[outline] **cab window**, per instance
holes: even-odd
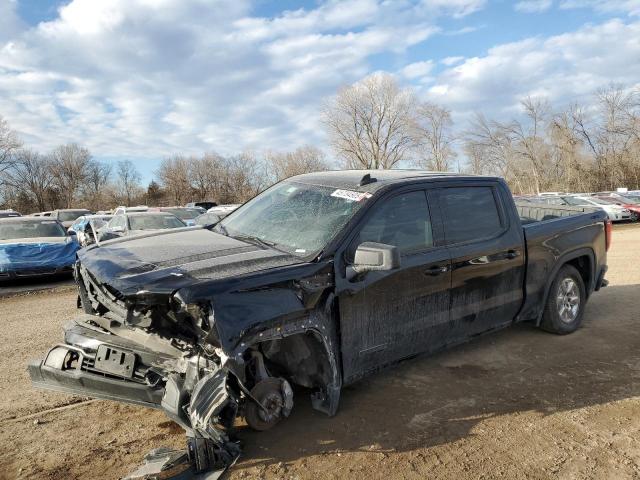
[[[454,187],[442,189],[439,194],[440,207],[444,222],[445,236],[447,244],[453,244],[488,238],[500,234],[504,229],[493,187],[487,186],[475,186],[471,187]]]
[[[425,191],[415,191],[397,195],[385,201],[381,204],[374,206],[374,210],[367,219],[349,248],[347,256],[349,261],[353,261],[356,249],[362,242],[375,242],[395,246],[399,249],[401,254],[406,254],[426,249],[433,246],[433,236],[427,199]]]

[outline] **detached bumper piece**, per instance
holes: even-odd
[[[118,376],[112,372],[98,370],[96,366],[96,356],[79,348],[68,345],[58,345],[50,350],[43,361],[32,361],[27,368],[32,382],[38,388],[48,389],[73,394],[79,394],[101,399],[112,400],[155,408],[159,408],[164,394],[163,389],[153,388],[142,382],[127,381],[127,377]]]

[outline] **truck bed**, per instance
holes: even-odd
[[[562,263],[560,259],[568,249],[575,252],[582,252],[593,257],[592,272],[586,286],[588,294],[594,289],[598,265],[594,262],[599,258],[606,258],[604,222],[607,217],[603,210],[578,207],[547,205],[535,205],[525,202],[516,202],[516,209],[521,219],[526,248],[526,261],[525,301],[519,318],[526,319],[539,318],[544,304],[545,293],[550,279],[554,278],[553,268]]]
[[[520,202],[516,201],[516,208],[521,220],[523,226],[538,222],[545,222],[550,220],[554,220],[559,218],[573,216],[598,211],[594,209],[580,207],[542,204],[533,204],[529,202]]]

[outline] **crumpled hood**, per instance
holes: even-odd
[[[120,239],[80,251],[78,255],[80,262],[99,282],[107,284],[126,295],[144,291],[156,293],[170,293],[185,286],[201,281],[236,276],[266,269],[300,263],[300,259],[294,256],[274,249],[264,248],[201,228],[166,230],[156,234],[139,237]]]

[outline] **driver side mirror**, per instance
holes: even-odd
[[[373,242],[364,242],[357,247],[354,257],[354,263],[347,267],[347,279],[349,280],[361,274],[371,271],[388,271],[396,269],[400,267],[400,255],[396,246]]]

